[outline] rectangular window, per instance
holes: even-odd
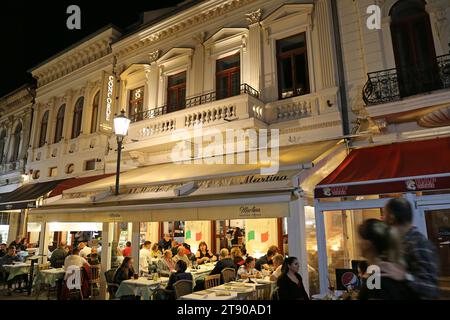
[[[129,105],[129,109],[128,111],[130,119],[135,119],[135,121],[138,121],[143,120],[144,103],[144,87],[140,87],[130,91]]]
[[[237,95],[240,93],[240,54],[239,52],[235,54],[216,61],[216,99],[221,99]]]
[[[306,36],[305,32],[300,34],[283,39],[277,41],[278,80],[279,98],[282,99],[306,94],[310,93],[310,88],[308,70],[308,63],[306,41]]]
[[[49,177],[55,177],[59,174],[58,173],[57,167],[52,167],[50,168],[49,169]]]
[[[85,162],[85,171],[95,170],[95,166],[96,160],[94,159],[90,160],[89,160]]]
[[[183,109],[185,108],[186,98],[186,72],[182,72],[168,77],[167,100],[167,106],[168,112],[172,112]]]

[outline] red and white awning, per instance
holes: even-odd
[[[328,176],[315,187],[315,198],[324,198],[391,193],[434,190],[445,189],[450,189],[450,137],[404,142],[352,150],[343,162]]]

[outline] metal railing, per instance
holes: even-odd
[[[363,99],[366,105],[372,105],[396,101],[406,97],[442,89],[450,88],[450,54],[437,57],[435,63],[422,67],[401,67],[368,73],[368,80],[363,89]]]
[[[134,114],[130,116],[131,122],[136,122],[148,119],[156,118],[165,114],[183,109],[205,104],[238,95],[243,94],[247,94],[256,98],[259,98],[259,92],[247,84],[244,83],[234,90],[228,91],[214,91],[203,94],[186,99],[185,103],[183,108],[171,111],[167,106],[164,106]]]

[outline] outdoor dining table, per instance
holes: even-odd
[[[3,265],[4,268],[9,275],[8,276],[7,281],[9,281],[20,275],[29,274],[31,266],[31,264],[22,262],[18,263],[17,263],[10,265]]]
[[[207,289],[209,290],[205,290],[196,292],[186,295],[183,296],[178,299],[182,300],[239,300],[238,292],[222,291],[213,290]]]
[[[215,265],[216,264],[211,263],[207,263],[209,264],[200,265],[198,269],[190,268],[185,272],[187,272],[191,273],[193,277],[193,280],[194,284],[197,280],[201,279],[203,279],[208,275],[209,275],[212,270],[214,269]]]
[[[141,296],[145,300],[150,300],[153,292],[158,288],[163,285],[167,284],[169,277],[162,277],[157,280],[150,280],[146,277],[140,277],[137,279],[131,279],[122,281],[115,295],[115,296],[119,298],[125,296]]]
[[[256,287],[259,285],[256,283],[248,283],[233,281],[215,287],[209,288],[207,290],[219,292],[226,292],[235,293],[237,297],[237,300],[243,300],[249,297],[255,296],[256,294]]]
[[[63,279],[65,275],[65,273],[64,268],[52,268],[50,269],[42,270],[38,271],[35,278],[34,283],[35,286],[42,284],[48,285],[52,287],[56,286],[56,282]]]

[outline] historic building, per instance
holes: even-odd
[[[337,269],[350,269],[353,261],[361,259],[356,228],[365,218],[381,216],[384,203],[391,197],[403,196],[415,203],[415,224],[430,235],[448,213],[440,212],[437,220],[426,221],[424,212],[436,209],[419,205],[449,204],[445,194],[447,180],[445,144],[450,133],[449,48],[449,3],[445,0],[374,1],[380,8],[380,29],[369,29],[367,8],[375,3],[367,0],[264,1],[259,0],[186,1],[177,6],[143,14],[143,22],[122,35],[113,27],[102,30],[31,70],[38,82],[26,169],[32,184],[43,184],[76,177],[102,177],[96,181],[78,180],[61,186],[28,215],[29,221],[38,226],[40,247],[45,253],[48,243],[55,240],[51,233],[64,225],[64,231],[85,231],[91,227],[102,232],[102,269],[111,268],[117,245],[132,240],[133,256],[137,262],[139,243],[144,239],[156,242],[165,232],[196,249],[200,241],[206,241],[214,251],[232,244],[245,247],[250,254],[259,257],[274,243],[283,253],[300,257],[302,276],[311,293],[325,292],[330,282],[336,282]],[[118,151],[113,125],[114,116],[122,111],[132,121],[123,142],[119,193],[114,193],[115,177],[103,177],[116,172]],[[425,146],[427,151],[412,167],[409,160],[419,155],[418,146]]]
[[[336,170],[320,183],[315,192],[318,239],[318,250],[325,253],[319,260],[319,269],[322,291],[328,286],[328,279],[334,280],[337,276],[336,268],[352,268],[352,262],[361,258],[357,228],[362,221],[369,218],[382,218],[384,204],[391,198],[404,197],[410,201],[414,210],[414,224],[436,245],[441,263],[441,285],[448,296],[450,275],[448,235],[450,212],[449,182],[450,137],[450,2],[446,0],[391,0],[387,1],[351,0],[336,1],[340,31],[342,64],[342,77],[345,88],[345,106],[348,110],[352,138],[350,142],[349,155]],[[374,20],[368,21],[374,12],[378,14],[379,28],[368,28]],[[372,5],[377,5],[379,9],[374,10]]]
[[[0,98],[0,193],[2,197],[11,193],[24,183],[28,182],[28,177],[26,169],[27,154],[30,137],[30,130],[33,116],[32,109],[34,101],[34,89],[30,86],[26,85]],[[17,236],[23,235],[26,229],[24,223],[24,212],[21,210],[10,210],[8,206],[2,205],[0,209],[0,243],[11,242]]]
[[[107,89],[108,77],[112,73],[113,59],[110,44],[119,37],[120,33],[113,27],[108,27],[49,59],[31,70],[33,77],[37,79],[36,100],[34,108],[34,118],[28,155],[27,170],[30,174],[32,182],[38,182],[90,175],[95,175],[104,172],[104,159],[109,150],[107,141],[112,129],[112,122],[113,114],[107,112],[107,105],[108,93]]]

